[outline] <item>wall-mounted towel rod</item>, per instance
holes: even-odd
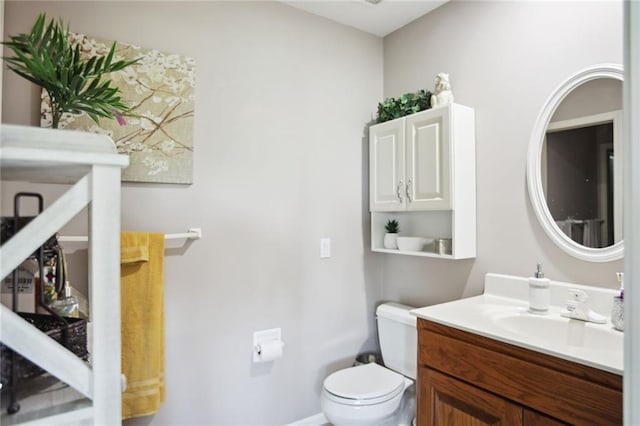
[[[165,240],[182,239],[187,239],[196,240],[202,238],[202,232],[201,228],[189,228],[188,232],[184,233],[165,234]],[[64,242],[88,242],[88,236],[59,236],[57,241]]]

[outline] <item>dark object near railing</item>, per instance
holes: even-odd
[[[46,334],[84,360],[88,359],[86,331],[86,320],[79,318],[63,318],[49,308],[45,301],[45,292],[43,287],[44,265],[50,263],[51,259],[57,256],[60,250],[55,234],[31,254],[30,258],[35,258],[38,262],[39,275],[40,279],[35,280],[34,292],[40,296],[36,300],[36,306],[45,310],[48,314],[18,312],[18,269],[12,271],[12,310]],[[45,373],[41,368],[4,345],[0,344],[0,379],[3,389],[7,387],[9,394],[9,403],[7,409],[8,414],[17,413],[20,409],[16,394],[16,389],[21,380],[33,378]],[[36,198],[38,205],[38,215],[43,211],[43,196],[37,193],[21,192],[14,196],[14,217],[0,217],[0,243],[3,244],[9,240],[35,217],[20,216],[20,203],[23,198]],[[56,293],[61,294],[64,287],[64,278],[59,272],[61,268],[56,268]]]

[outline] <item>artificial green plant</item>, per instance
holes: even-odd
[[[405,116],[411,114],[431,108],[430,101],[431,91],[420,90],[415,93],[407,93],[402,95],[398,98],[387,98],[382,102],[378,104],[376,123],[380,123]]]
[[[135,63],[138,59],[130,61],[113,61],[116,45],[115,41],[106,57],[81,57],[79,43],[71,43],[69,30],[62,20],[52,20],[47,24],[46,15],[40,13],[30,33],[10,36],[9,41],[1,42],[13,52],[13,56],[3,58],[7,64],[8,68],[22,77],[43,88],[50,97],[53,128],[57,128],[63,113],[79,114],[84,112],[98,124],[98,117],[117,119],[119,123],[123,124],[122,116],[132,109],[121,99],[118,88],[112,87],[110,79],[103,79],[107,74],[121,70]]]
[[[398,233],[399,231],[399,225],[397,221],[398,220],[388,220],[386,226],[385,224],[385,228],[386,232],[391,233]]]

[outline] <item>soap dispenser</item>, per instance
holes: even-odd
[[[531,313],[543,315],[548,313],[550,302],[550,288],[549,290],[550,279],[544,278],[544,274],[542,271],[542,267],[541,263],[537,263],[537,269],[533,277],[529,278],[529,310]]]

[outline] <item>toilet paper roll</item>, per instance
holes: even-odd
[[[268,341],[260,342],[254,350],[257,352],[257,356],[255,362],[261,363],[268,362],[281,358],[283,354],[283,349],[284,343],[280,340],[270,340]]]

